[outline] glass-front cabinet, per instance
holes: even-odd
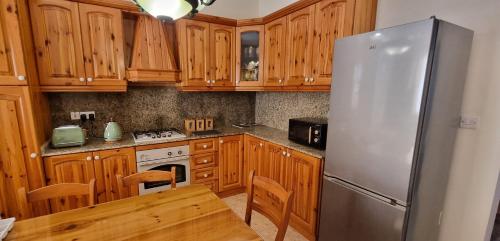
[[[259,25],[257,26],[248,26],[238,27],[236,37],[237,44],[236,47],[237,61],[236,66],[237,64],[236,80],[237,86],[248,87],[257,87],[262,86],[263,81],[262,60],[263,60],[262,56],[264,40],[264,25]]]

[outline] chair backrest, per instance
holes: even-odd
[[[265,216],[279,228],[276,236],[275,241],[280,241],[284,240],[289,221],[293,197],[293,191],[286,191],[280,184],[269,178],[259,176],[255,176],[255,171],[252,170],[249,175],[247,185],[247,204],[245,217],[245,221],[249,226],[251,223],[251,214],[253,209]],[[258,195],[264,193],[265,197],[258,197]]]
[[[120,198],[126,198],[126,189],[133,185],[136,185],[147,182],[170,181],[171,183],[171,188],[174,189],[176,188],[176,171],[175,167],[172,167],[170,172],[166,171],[156,171],[158,170],[147,171],[139,173],[124,177],[120,175],[116,175],[117,181],[118,190]]]
[[[95,205],[95,179],[91,179],[88,184],[74,183],[66,183],[56,184],[44,187],[28,192],[27,193],[24,187],[19,189],[17,194],[18,198],[18,204],[22,218],[27,218],[32,217],[32,211],[29,205],[29,203],[61,197],[74,196],[88,196],[88,204],[91,206]]]

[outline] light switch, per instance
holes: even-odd
[[[80,112],[72,112],[70,113],[71,117],[71,120],[80,120]]]
[[[465,115],[461,117],[460,126],[460,128],[467,129],[476,129],[479,127],[480,119],[478,116],[465,116]]]

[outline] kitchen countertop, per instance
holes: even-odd
[[[265,126],[254,126],[256,127],[243,128],[227,127],[215,129],[221,132],[220,133],[207,135],[195,135],[191,134],[184,138],[162,141],[142,143],[135,143],[132,134],[128,133],[125,134],[122,140],[114,142],[106,142],[101,138],[90,138],[84,146],[63,148],[52,148],[48,142],[42,148],[42,157],[54,156],[68,154],[106,150],[130,147],[142,146],[154,144],[174,142],[216,137],[246,134],[274,143],[278,144],[315,157],[323,159],[325,156],[325,151],[306,146],[293,142],[288,139],[288,132],[281,130]]]

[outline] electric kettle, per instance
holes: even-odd
[[[122,130],[120,126],[117,122],[113,122],[113,120],[111,120],[111,121],[107,123],[105,129],[104,133],[104,137],[105,141],[110,142],[117,141],[121,139],[122,137]]]

